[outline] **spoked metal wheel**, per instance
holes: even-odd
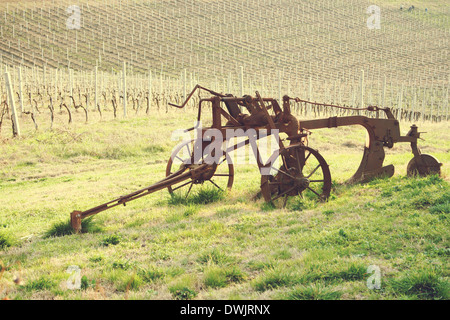
[[[307,193],[321,201],[327,200],[330,194],[331,188],[331,176],[328,165],[323,157],[314,149],[299,144],[287,147],[278,154],[274,154],[269,160],[261,179],[261,192],[266,202],[271,202],[278,207],[280,204],[284,207],[289,196],[295,196]]]
[[[202,171],[197,173],[190,179],[185,181],[168,187],[168,191],[172,194],[176,192],[186,198],[194,191],[205,184],[207,184],[222,191],[231,190],[234,180],[234,168],[230,156],[224,152],[223,156],[218,159],[217,163],[209,164]],[[166,171],[166,177],[184,168],[184,170],[192,170],[206,163],[202,153],[202,142],[197,140],[190,140],[182,143],[175,148],[167,164]]]

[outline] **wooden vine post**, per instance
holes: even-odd
[[[364,70],[361,70],[360,87],[360,108],[363,108],[364,106]],[[359,110],[358,113],[359,114],[360,114]]]
[[[20,105],[20,109],[22,113],[24,112],[23,95],[23,84],[22,73],[22,69],[19,65],[18,73],[19,79],[19,89]]]
[[[13,137],[20,136],[20,128],[16,111],[14,97],[11,80],[9,72],[5,72],[6,91],[7,89],[9,103],[11,107],[11,119],[13,123]]]
[[[98,66],[95,66],[95,91],[94,89],[95,93],[95,104],[94,109],[97,108],[98,104]]]
[[[126,63],[124,60],[123,65],[123,100],[124,114],[124,118],[128,117],[127,116],[127,90],[126,73]]]
[[[148,88],[148,107],[149,111],[151,109],[152,97],[152,72],[149,66],[149,71]]]

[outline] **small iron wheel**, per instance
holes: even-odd
[[[234,180],[234,167],[230,157],[225,151],[218,163],[214,163],[210,165],[200,174],[190,179],[168,187],[169,194],[174,194],[178,189],[182,196],[187,198],[195,186],[202,185],[206,182],[218,189],[222,191],[231,190]],[[204,156],[199,152],[199,159],[195,159],[194,156],[195,148],[201,149],[201,141],[195,140],[182,142],[175,148],[167,164],[166,171],[166,176],[169,176],[178,170],[183,166],[188,170],[192,170],[205,163]]]
[[[282,201],[285,207],[287,199],[290,196],[302,195],[305,192],[310,193],[315,196],[321,201],[326,201],[330,195],[331,187],[331,175],[328,165],[325,160],[318,151],[300,144],[287,147],[279,154],[275,153],[269,160],[264,172],[262,172],[261,185],[261,192],[266,202],[271,202],[276,205],[275,201]]]
[[[407,172],[408,176],[416,176],[414,175],[425,176],[435,174],[440,175],[440,172],[442,164],[434,157],[430,155],[426,154],[421,154],[421,155],[414,157],[408,164],[407,168]]]

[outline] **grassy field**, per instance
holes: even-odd
[[[0,145],[0,264],[0,299],[450,299],[449,285],[450,141],[448,124],[417,124],[426,141],[420,141],[421,151],[436,156],[443,164],[442,177],[406,178],[406,165],[412,157],[408,144],[399,144],[387,152],[385,164],[394,164],[397,172],[393,178],[375,180],[367,184],[345,185],[344,181],[355,171],[362,155],[364,130],[357,128],[318,130],[311,135],[310,146],[319,149],[329,163],[334,182],[331,199],[326,203],[319,203],[307,197],[290,199],[285,209],[275,209],[258,200],[251,199],[259,190],[260,177],[256,165],[237,165],[233,190],[227,194],[212,193],[205,187],[188,201],[171,198],[166,190],[99,214],[85,224],[86,233],[78,235],[67,232],[70,211],[86,209],[149,185],[163,178],[167,161],[176,142],[169,137],[175,129],[192,127],[194,112],[160,113],[158,120],[145,117],[97,122],[85,126],[80,119],[71,126],[60,125],[34,133],[31,126],[19,139],[4,139]],[[79,266],[82,289],[72,290],[66,283],[72,275],[67,272],[70,266]],[[373,274],[369,266],[377,266],[381,272],[381,289],[368,289],[367,282]],[[401,122],[402,135],[406,133],[410,124]]]

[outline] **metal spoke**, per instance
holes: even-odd
[[[317,170],[320,166],[320,164],[311,172],[312,173],[305,178],[307,178],[311,177]]]
[[[186,200],[193,186],[193,184],[192,182],[185,197]]]
[[[209,181],[220,190],[223,191],[223,189],[218,186],[215,182],[209,179],[208,181]]]
[[[171,190],[174,191],[184,186],[185,186],[190,183],[193,183],[192,179],[191,181],[185,183]]]
[[[285,195],[283,204],[283,208],[285,208],[287,203],[287,199],[288,199],[287,195]]]
[[[297,161],[298,167],[298,169],[301,173],[302,169],[300,162],[300,158],[298,153],[298,149],[296,147],[295,151],[296,150]]]
[[[191,155],[190,147],[189,144],[191,143],[187,143],[186,146],[188,150],[188,154]]]
[[[296,178],[291,175],[281,170],[274,167],[272,167],[272,168],[285,175],[295,180],[295,179]]]
[[[215,174],[212,176],[225,176],[223,177],[227,176],[228,177],[232,175],[228,174],[222,174],[218,173],[220,174]]]
[[[283,166],[286,168],[288,168],[287,164],[286,159],[284,156],[280,156],[282,157]]]
[[[271,200],[274,201],[280,197],[290,192],[296,188],[296,186],[294,186],[292,187],[286,191],[278,195]]]
[[[223,163],[226,159],[226,156],[224,156],[224,157],[218,164],[218,166]]]
[[[175,158],[179,159],[183,164],[184,162],[179,156],[175,156]]]
[[[312,182],[324,182],[324,180],[309,180],[310,184]]]
[[[319,194],[311,188],[309,187],[306,188],[308,189],[314,193],[318,196],[320,197],[320,194]]]
[[[305,164],[306,162],[310,156],[311,154],[311,153],[310,151],[308,155],[305,159]]]

